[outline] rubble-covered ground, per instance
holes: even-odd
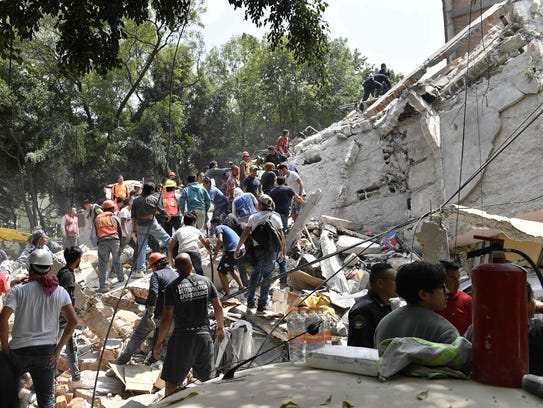
[[[352,230],[358,226],[352,222],[322,215],[321,220],[309,222],[297,233],[291,248],[288,265],[290,271],[288,287],[281,288],[278,280],[274,281],[265,317],[246,312],[244,293],[223,301],[229,341],[215,349],[222,354],[217,363],[219,373],[225,371],[235,363],[250,357],[258,350],[264,351],[288,339],[285,315],[294,306],[322,306],[331,324],[333,343],[346,344],[346,314],[356,299],[366,293],[369,277],[369,269],[373,263],[386,261],[395,267],[419,259],[416,254],[404,253],[385,239],[373,233],[363,234]],[[79,367],[83,377],[76,387],[72,386],[67,356],[63,353],[59,362],[55,390],[56,407],[83,406],[92,400],[94,383],[98,374],[95,401],[95,407],[120,407],[135,398],[141,403],[151,404],[162,397],[163,382],[159,379],[160,365],[149,366],[142,363],[150,348],[151,334],[128,365],[113,365],[143,315],[151,273],[142,278],[119,282],[110,279],[110,292],[103,294],[95,293],[98,287],[96,250],[84,247],[84,254],[76,276],[75,307],[79,317],[79,325],[75,333],[77,343]],[[283,346],[255,360],[253,366],[288,360],[288,347]],[[35,406],[35,398],[30,377],[26,375],[22,381],[21,398],[26,406]],[[222,290],[217,274],[212,272],[209,254],[202,248],[203,271]],[[131,250],[126,248],[123,258],[126,274],[130,271]],[[106,377],[106,371],[112,367],[115,375]],[[235,294],[237,290],[235,282],[231,281],[231,289]],[[331,255],[327,259],[318,260],[325,255]]]

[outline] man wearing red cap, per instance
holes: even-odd
[[[242,159],[239,166],[240,172],[240,183],[242,183],[245,178],[245,177],[249,176],[250,172],[249,161],[249,154],[247,151],[243,151],[242,154]]]

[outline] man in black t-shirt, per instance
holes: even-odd
[[[66,290],[71,298],[72,304],[75,308],[75,296],[74,294],[76,283],[74,270],[79,267],[82,255],[82,250],[77,246],[66,247],[64,251],[64,257],[66,262],[66,266],[59,270],[57,274],[57,278],[60,286]],[[66,352],[72,376],[72,382],[76,382],[80,381],[80,371],[78,365],[77,345],[72,334],[66,345]],[[61,315],[59,322],[59,333],[62,333],[66,323],[66,319]]]
[[[213,377],[214,371],[213,355],[214,357],[213,342],[210,332],[208,310],[208,303],[212,304],[217,324],[216,338],[220,342],[225,336],[223,311],[217,290],[211,281],[207,277],[192,274],[192,265],[190,255],[181,252],[175,259],[175,267],[180,276],[170,283],[165,290],[164,308],[160,324],[160,330],[154,350],[154,357],[158,359],[162,344],[174,321],[176,326],[169,341],[161,377],[166,383],[165,397],[176,391],[192,367],[194,376],[203,382]]]

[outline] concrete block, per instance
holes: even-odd
[[[55,408],[67,408],[68,404],[66,397],[63,395],[59,396],[57,396],[55,402]]]
[[[354,247],[349,249],[344,252],[346,254],[357,254],[363,255],[368,254],[377,253],[381,252],[381,246],[373,242],[369,241],[364,242],[364,240],[357,238],[344,235],[340,235],[336,244],[338,252],[347,249],[345,248]],[[355,245],[358,243],[360,245]]]
[[[320,223],[325,224],[331,225],[336,227],[340,227],[356,231],[362,228],[362,224],[361,223],[350,220],[343,219],[326,215],[320,215]]]
[[[79,397],[75,397],[77,398],[73,398],[68,404],[68,408],[88,408],[91,406],[90,405],[85,398]]]

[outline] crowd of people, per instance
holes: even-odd
[[[192,368],[195,377],[203,381],[213,377],[213,353],[208,314],[208,303],[213,306],[218,326],[216,332],[218,339],[224,337],[222,310],[218,291],[210,280],[203,275],[200,247],[205,247],[215,263],[221,254],[217,269],[225,294],[231,293],[228,273],[240,289],[248,288],[247,305],[249,312],[264,315],[269,295],[270,284],[262,285],[256,302],[257,286],[274,274],[277,263],[282,271],[286,270],[285,235],[290,214],[295,219],[305,201],[304,183],[286,157],[290,154],[289,133],[286,129],[279,137],[276,145],[269,145],[262,170],[245,150],[242,154],[239,163],[220,170],[215,160],[204,171],[187,177],[185,186],[178,190],[176,173],[170,172],[161,183],[136,183],[130,189],[120,174],[107,199],[99,203],[84,201],[83,223],[75,206],[61,218],[61,228],[64,241],[64,260],[56,259],[66,265],[54,277],[50,273],[55,256],[46,244],[48,235],[39,227],[34,230],[21,256],[0,271],[1,290],[7,292],[0,318],[0,338],[6,362],[17,377],[27,371],[32,376],[39,407],[53,407],[54,366],[65,345],[72,373],[72,385],[80,381],[73,332],[78,322],[74,306],[75,272],[83,255],[80,246],[83,229],[87,229],[87,246],[98,248],[98,286],[95,290],[99,294],[109,292],[112,281],[122,282],[128,277],[145,277],[148,269],[152,272],[145,314],[117,362],[125,365],[150,332],[154,330],[153,350],[145,361],[150,364],[164,358],[162,377],[166,382],[166,394],[173,392]],[[250,232],[269,224],[281,241],[279,247],[268,245],[266,240],[254,240]],[[124,270],[120,255],[126,246],[134,248],[131,269]],[[21,281],[12,274],[22,268],[29,274]],[[10,342],[8,321],[13,314],[14,318]],[[216,246],[211,246],[210,235],[216,236]],[[171,331],[167,347],[163,346]],[[152,253],[147,257],[149,245]]]

